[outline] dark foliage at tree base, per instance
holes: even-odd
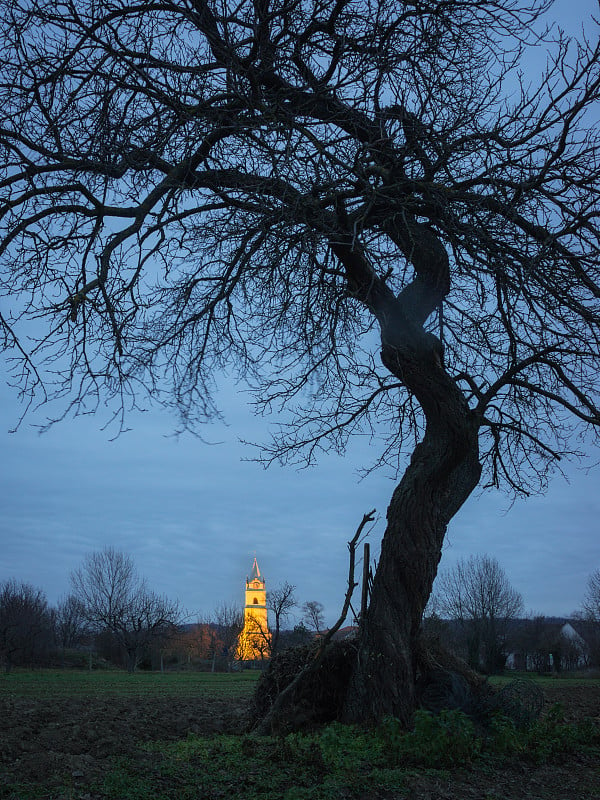
[[[279,653],[272,659],[267,670],[262,675],[256,690],[252,715],[257,728],[271,710],[278,696],[296,677],[300,671],[307,670],[273,723],[274,732],[283,733],[295,730],[303,730],[341,718],[353,665],[356,657],[356,643],[347,641],[333,642],[327,649],[321,662],[314,668],[308,668],[316,655],[318,643],[313,642],[308,645],[292,648]]]

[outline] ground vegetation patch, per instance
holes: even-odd
[[[4,800],[148,800],[213,800],[253,796],[257,800],[450,800],[458,797],[482,800],[565,800],[600,800],[600,684],[592,682],[573,682],[569,685],[543,685],[544,713],[527,731],[519,730],[509,718],[501,717],[485,736],[460,709],[436,714],[421,710],[414,730],[408,735],[391,719],[374,732],[336,723],[304,733],[263,737],[248,732],[250,697],[248,687],[219,694],[189,687],[187,696],[174,689],[175,679],[158,692],[150,681],[144,694],[99,691],[70,697],[65,691],[41,693],[0,692],[0,797]]]

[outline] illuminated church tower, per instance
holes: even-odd
[[[251,575],[246,580],[244,618],[244,626],[238,641],[237,658],[244,661],[261,660],[269,656],[271,636],[268,629],[265,579],[261,576],[256,558],[254,558]]]

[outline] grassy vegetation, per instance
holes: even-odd
[[[210,739],[193,736],[176,743],[148,745],[150,771],[139,769],[139,764],[131,760],[120,760],[97,789],[105,800],[119,800],[125,796],[131,800],[191,800],[195,798],[228,798],[240,800],[250,797],[260,800],[320,800],[385,796],[393,793],[402,798],[409,779],[415,770],[435,781],[444,778],[451,769],[476,765],[488,767],[515,756],[534,764],[541,764],[554,757],[585,748],[600,752],[600,730],[590,722],[565,726],[558,707],[543,721],[524,732],[517,731],[508,720],[498,718],[487,735],[477,734],[472,722],[460,712],[448,712],[437,718],[426,712],[418,713],[414,732],[404,733],[392,719],[373,732],[334,724],[317,733],[284,737],[226,736]]]
[[[202,695],[234,698],[251,696],[260,675],[259,671],[250,670],[230,673],[174,672],[138,672],[131,674],[121,670],[80,671],[76,670],[26,670],[16,669],[7,674],[0,671],[0,696],[40,697],[95,696],[114,694],[125,696],[178,696],[182,697]],[[579,676],[539,676],[529,673],[515,674],[490,677],[491,684],[499,687],[519,677],[534,681],[541,686],[557,687],[577,685],[582,682],[586,685],[600,686],[600,678],[583,678]]]
[[[79,697],[117,694],[123,696],[176,696],[185,697],[201,695],[236,698],[251,696],[260,673],[256,670],[232,673],[170,672],[138,672],[131,674],[123,671],[15,670],[7,674],[0,672],[0,696],[31,697]]]

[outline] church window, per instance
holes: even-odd
[[[258,604],[258,599],[255,597],[253,600],[253,604]]]

